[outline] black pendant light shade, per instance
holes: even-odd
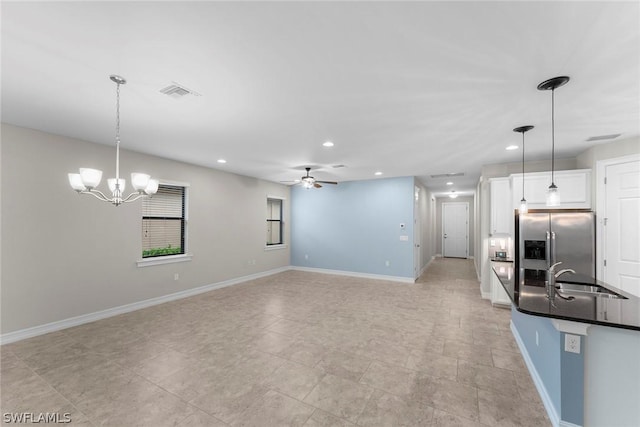
[[[550,207],[560,206],[560,197],[557,186],[556,186],[554,181],[555,157],[555,144],[554,97],[554,90],[569,82],[570,78],[567,76],[558,76],[544,81],[537,86],[537,90],[551,90],[552,94],[552,149],[551,182],[547,192],[546,205]]]
[[[528,205],[524,193],[524,178],[525,170],[524,172],[525,152],[525,147],[524,134],[535,127],[531,125],[524,125],[526,126],[521,126],[513,129],[514,132],[522,133],[522,198],[520,202],[519,211],[520,215],[528,212]]]

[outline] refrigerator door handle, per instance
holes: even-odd
[[[552,245],[551,249],[552,265],[556,263],[557,262],[556,255],[556,236],[555,232],[552,231],[551,234],[551,239]]]
[[[550,232],[546,230],[546,239],[545,252],[545,256],[547,263],[547,268],[548,268],[552,265],[551,254],[551,239]]]

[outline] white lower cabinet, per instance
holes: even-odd
[[[492,304],[497,305],[511,305],[511,301],[495,273],[492,268],[491,275],[491,300]],[[492,262],[492,267],[500,268],[500,264],[505,264],[503,263],[496,263]]]

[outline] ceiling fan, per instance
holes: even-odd
[[[331,184],[335,185],[339,183],[332,181],[326,181],[316,180],[314,177],[310,176],[310,172],[311,168],[309,167],[305,167],[306,175],[300,178],[300,180],[292,181],[280,181],[283,182],[288,182],[301,183],[303,187],[308,189],[313,187],[316,188],[320,188],[323,186],[319,184]]]

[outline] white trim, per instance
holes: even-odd
[[[431,258],[421,269],[416,280],[424,274],[424,273],[431,264],[435,258],[435,256],[432,256]]]
[[[491,292],[485,292],[481,290],[481,296],[482,298],[487,300],[491,300]]]
[[[287,198],[282,196],[279,196],[271,195],[268,194],[266,195],[267,199],[272,199],[283,200],[283,201],[287,200]]]
[[[292,266],[291,269],[293,270],[317,273],[338,275],[371,279],[392,281],[406,283],[415,283],[415,279],[410,277],[394,276],[381,275],[348,271],[318,268],[306,267]]]
[[[279,244],[275,245],[269,245],[264,247],[264,251],[268,251],[285,249],[287,248],[287,244]]]
[[[608,159],[600,160],[596,162],[596,217],[596,242],[598,246],[596,249],[596,271],[597,279],[604,281],[604,259],[606,246],[605,235],[603,225],[603,220],[606,216],[606,187],[603,180],[606,176],[606,167],[618,164],[631,162],[640,161],[640,154],[633,154],[625,156]]]
[[[157,265],[176,263],[183,262],[187,262],[192,260],[193,254],[181,254],[177,255],[171,255],[155,257],[151,257],[142,259],[136,261],[137,267],[145,267]]]
[[[587,336],[589,327],[593,325],[590,324],[559,319],[553,319],[552,317],[551,322],[555,329],[561,332],[580,335]]]
[[[566,421],[562,420],[560,420],[559,425],[559,427],[582,427],[582,426]]]
[[[0,335],[0,344],[6,344],[87,323],[160,304],[189,297],[221,288],[268,276],[289,270],[289,266],[288,266],[223,281],[199,287],[174,293],[137,302],[107,309],[41,325],[7,333]]]
[[[510,328],[530,373],[535,386],[539,394],[548,416],[551,422],[554,427],[560,427],[560,420],[558,414],[544,385],[530,357],[513,321],[510,321]]]

